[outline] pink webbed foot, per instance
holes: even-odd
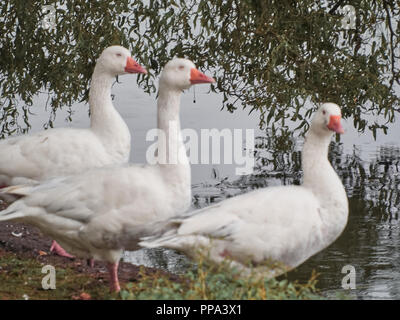
[[[119,262],[115,262],[117,263],[108,263],[107,266],[109,271],[110,279],[110,291],[113,292],[119,292],[121,289],[119,284],[118,275],[118,268]]]
[[[72,259],[75,258],[75,257],[66,252],[54,239],[50,248],[50,252],[54,252],[54,254],[64,257]]]

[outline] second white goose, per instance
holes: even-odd
[[[137,241],[143,232],[143,227],[153,221],[164,219],[187,210],[191,202],[191,183],[190,166],[180,132],[179,110],[182,91],[189,88],[193,84],[214,82],[214,80],[197,70],[191,61],[184,59],[175,59],[166,64],[160,78],[158,105],[158,127],[167,137],[158,141],[158,155],[163,163],[152,165],[131,165],[93,169],[79,175],[52,179],[33,186],[17,186],[6,188],[0,191],[0,196],[14,197],[16,201],[0,213],[0,221],[15,220],[33,224],[55,239],[70,252],[84,258],[107,261],[109,265],[111,291],[120,291],[117,273],[118,263],[123,249],[137,249]]]

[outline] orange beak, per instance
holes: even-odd
[[[125,72],[132,73],[142,73],[146,74],[147,72],[147,70],[135,61],[133,58],[129,57],[127,59],[125,70]]]
[[[193,68],[191,69],[190,80],[191,84],[210,83],[214,83],[215,81],[216,80],[211,77],[209,77],[204,74],[195,68]]]
[[[344,130],[341,124],[341,116],[339,115],[331,115],[330,118],[330,120],[327,126],[328,128],[329,129],[337,133],[342,134],[344,133]]]

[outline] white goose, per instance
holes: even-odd
[[[111,46],[104,50],[97,61],[92,77],[89,95],[89,102],[91,117],[91,126],[87,129],[63,128],[50,129],[33,134],[13,137],[0,141],[0,188],[29,180],[43,180],[53,177],[79,173],[94,167],[100,167],[108,165],[127,163],[129,159],[131,140],[130,132],[126,124],[114,107],[111,98],[111,85],[116,76],[128,73],[146,73],[145,69],[138,64],[131,56],[128,50],[120,46]],[[61,256],[72,257],[54,241],[50,249]]]
[[[212,261],[219,263],[226,257],[231,260],[231,264],[246,274],[250,272],[247,262],[252,262],[256,273],[265,276],[276,276],[299,265],[313,255],[330,245],[341,233],[346,226],[348,215],[348,201],[343,185],[328,160],[328,148],[333,132],[343,133],[341,122],[341,112],[338,106],[332,103],[325,103],[317,111],[307,134],[302,155],[302,165],[304,173],[304,183],[300,186],[285,186],[265,188],[228,199],[217,204],[194,212],[188,216],[178,217],[149,228],[154,230],[153,236],[145,238],[139,244],[144,247],[152,248],[160,246],[178,250],[193,257],[199,252],[207,253]],[[155,236],[157,228],[161,228],[161,232]],[[264,267],[269,263],[269,268]]]
[[[151,165],[112,167],[93,169],[79,175],[52,179],[35,186],[25,185],[6,188],[1,191],[0,196],[20,198],[0,213],[0,221],[14,220],[26,222],[37,226],[45,233],[51,236],[70,252],[82,257],[105,261],[109,263],[111,291],[120,291],[117,273],[118,263],[123,249],[136,249],[137,240],[142,233],[142,226],[156,220],[168,218],[187,209],[191,202],[191,183],[190,166],[180,132],[179,110],[181,92],[196,83],[210,83],[215,81],[197,70],[191,61],[184,59],[175,59],[166,64],[160,78],[158,105],[158,128],[165,133],[167,139],[158,139],[158,155],[167,154],[170,160],[161,164]]]

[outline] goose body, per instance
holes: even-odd
[[[35,185],[24,185],[6,188],[0,193],[0,197],[8,197],[15,201],[7,209],[0,212],[0,221],[14,220],[26,222],[37,226],[45,233],[53,237],[70,252],[81,257],[107,261],[109,266],[112,291],[120,291],[117,274],[118,263],[123,249],[136,249],[139,237],[147,230],[143,227],[153,221],[165,219],[185,211],[191,204],[191,181],[190,166],[180,132],[179,109],[182,90],[187,89],[194,83],[205,83],[215,81],[197,70],[191,61],[184,59],[174,59],[165,66],[160,78],[158,104],[158,128],[165,133],[166,140],[158,139],[158,154],[166,154],[166,159],[173,158],[175,149],[178,161],[166,161],[153,165],[127,165],[93,169],[78,175],[51,179]]]
[[[59,128],[52,129],[25,136],[12,137],[0,142],[0,148],[2,155],[1,159],[2,185],[7,186],[17,183],[25,178],[38,181],[48,179],[52,177],[79,173],[91,168],[128,162],[129,158],[130,142],[130,134],[126,124],[122,122],[118,144],[110,146],[113,150],[111,151],[108,147],[96,133],[89,129]]]
[[[303,148],[302,161],[305,182],[300,186],[284,186],[265,188],[228,199],[217,204],[194,212],[189,215],[174,218],[154,225],[154,234],[149,237],[144,237],[140,243],[144,248],[165,247],[181,251],[191,257],[195,257],[201,249],[207,250],[210,259],[218,263],[228,257],[232,264],[248,274],[249,262],[265,276],[275,276],[299,265],[316,253],[330,245],[341,233],[346,226],[348,215],[348,200],[342,183],[327,159],[328,148],[333,132],[344,133],[339,120],[341,115],[338,105],[327,103],[321,106],[314,117]],[[278,262],[277,268],[263,268],[269,262]]]

